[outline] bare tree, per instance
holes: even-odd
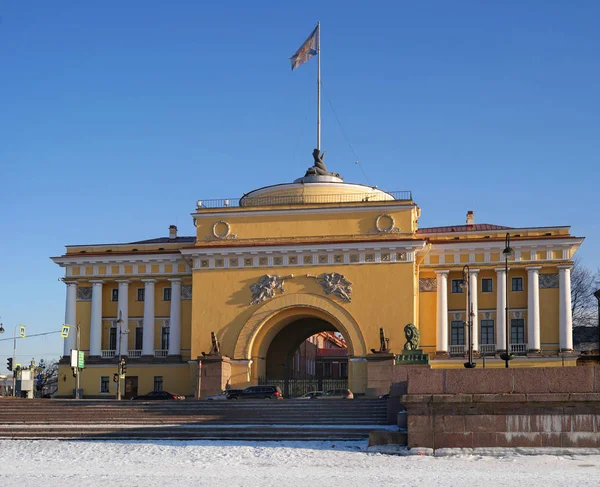
[[[40,397],[46,394],[53,394],[56,390],[58,386],[58,361],[51,361],[47,363],[42,359],[39,364],[40,375],[40,379],[36,381],[37,390]]]
[[[594,273],[583,265],[580,260],[575,259],[571,275],[571,295],[572,317],[574,327],[594,327],[598,326],[598,305],[594,293],[600,286],[600,270]]]

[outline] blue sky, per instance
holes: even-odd
[[[422,211],[421,226],[464,223],[466,210],[474,209],[477,222],[519,226],[571,225],[573,234],[588,237],[579,253],[585,265],[595,269],[600,265],[600,224],[598,219],[600,78],[598,55],[600,4],[594,1],[418,2],[321,2],[312,6],[304,2],[129,1],[4,2],[0,7],[0,218],[3,237],[0,241],[0,317],[10,338],[15,323],[25,323],[30,334],[59,329],[64,317],[65,286],[57,280],[63,273],[48,258],[63,253],[65,244],[130,241],[167,235],[168,225],[177,223],[181,235],[193,235],[192,213],[196,199],[235,197],[258,187],[293,180],[311,166],[316,130],[316,58],[291,73],[289,59],[320,19],[322,23],[323,147],[329,169],[342,173],[346,181],[375,184],[387,190],[411,190]],[[63,349],[58,336],[22,340],[18,345],[19,362],[57,357]],[[0,372],[12,350],[12,341],[0,342]]]

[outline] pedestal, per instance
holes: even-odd
[[[217,394],[224,390],[231,377],[231,359],[221,355],[207,355],[199,358],[198,363],[198,383],[196,389],[200,393],[196,395],[201,399],[208,396]]]
[[[366,356],[367,364],[367,383],[366,396],[376,396],[388,393],[393,379],[393,372],[395,356],[391,353],[377,353],[375,354],[370,354]]]

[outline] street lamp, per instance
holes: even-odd
[[[510,234],[507,232],[505,239],[505,248],[503,251],[505,262],[505,315],[506,347],[505,352],[500,355],[500,358],[505,361],[505,368],[509,368],[509,361],[513,358],[513,354],[511,353],[509,340],[510,336],[509,307],[508,292],[509,288],[508,269],[508,259],[514,254],[514,250],[510,246]]]
[[[598,301],[598,351],[598,355],[600,358],[600,289],[598,289],[594,294]],[[1,323],[0,326],[1,328]]]
[[[464,368],[474,368],[477,366],[473,361],[473,316],[474,316],[471,299],[470,276],[470,269],[468,265],[463,266],[463,278],[460,284],[461,289],[467,289],[467,304],[466,309],[468,328],[469,339],[468,346],[468,362],[464,363]]]
[[[122,316],[122,312],[119,312],[119,318],[112,323],[116,326],[118,326],[118,353],[117,372],[118,376],[117,387],[117,400],[121,400],[121,392],[120,385],[121,377],[120,379],[121,373],[121,338],[123,334],[128,334],[129,330],[124,331],[123,333],[122,328],[123,323]]]

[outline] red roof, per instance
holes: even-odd
[[[491,224],[484,224],[462,225],[449,226],[429,227],[419,228],[417,231],[418,234],[447,233],[458,232],[483,231],[494,230],[508,230],[513,228],[511,227],[503,226]]]

